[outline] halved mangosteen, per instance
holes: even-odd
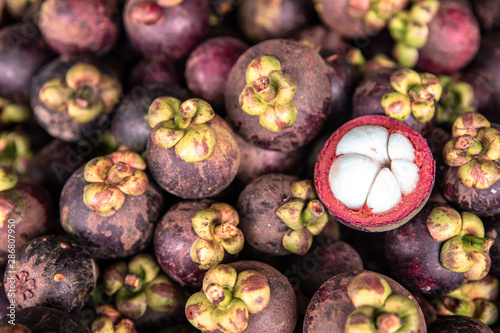
[[[425,139],[411,127],[400,121],[385,116],[367,116],[354,119],[341,126],[330,138],[322,149],[315,167],[315,184],[320,199],[328,210],[340,222],[352,228],[372,232],[381,232],[394,229],[409,221],[427,202],[434,184],[435,174],[435,161]]]

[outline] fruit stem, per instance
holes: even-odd
[[[473,251],[478,252],[484,255],[486,255],[489,251],[489,250],[494,243],[494,239],[490,238],[482,238],[467,234],[462,237],[462,242],[464,249],[471,252]]]
[[[131,273],[130,273],[125,276],[125,280],[124,284],[125,288],[131,292],[135,292],[141,289],[142,287],[142,280],[138,275]]]
[[[127,164],[123,162],[118,162],[111,168],[109,172],[107,177],[107,181],[111,186],[115,186],[117,185],[125,178],[132,175],[133,171],[132,167],[131,167]]]
[[[377,315],[376,322],[376,326],[379,333],[393,333],[400,329],[402,325],[402,320],[396,314],[392,313],[385,313],[378,316]]]

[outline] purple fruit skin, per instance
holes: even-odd
[[[28,102],[32,78],[42,66],[54,56],[48,49],[35,25],[19,23],[4,28],[0,30],[0,96],[6,98],[21,102]]]
[[[192,261],[190,254],[191,246],[199,237],[194,230],[192,226],[191,219],[196,213],[211,206],[215,201],[207,199],[198,200],[184,201],[179,202],[170,209],[159,222],[155,230],[153,244],[156,257],[163,270],[174,280],[184,286],[200,287],[202,284],[206,271],[199,269],[199,264]],[[234,260],[236,256],[225,253],[225,262],[229,262]]]
[[[80,242],[94,257],[106,259],[122,258],[136,254],[149,245],[153,237],[154,228],[161,215],[163,207],[163,197],[158,187],[149,177],[149,186],[143,194],[137,196],[127,195],[124,204],[115,214],[108,217],[101,217],[91,211],[83,201],[83,189],[88,184],[83,177],[83,165],[68,179],[61,193],[60,204],[61,225],[65,231]]]
[[[222,110],[224,106],[224,91],[227,79],[234,64],[242,53],[248,48],[247,44],[233,37],[215,37],[207,40],[200,44],[192,51],[187,60],[185,75],[188,87],[196,96],[208,102],[217,110]]]
[[[454,315],[452,316],[444,316],[439,318],[435,321],[428,325],[427,333],[493,333],[493,331],[485,324],[479,320],[469,317]]]
[[[133,45],[143,54],[145,58],[163,61],[169,61],[178,60],[187,55],[190,51],[203,37],[208,32],[209,24],[209,16],[210,12],[207,0],[184,0],[177,6],[163,8],[164,18],[159,21],[155,24],[148,25],[135,23],[131,18],[132,7],[144,0],[126,0],[125,7],[123,13],[124,26],[128,37]]]
[[[303,333],[319,333],[344,332],[347,318],[355,308],[350,299],[347,293],[347,286],[351,279],[361,273],[368,271],[357,270],[347,272],[338,274],[332,277],[319,288],[312,298],[306,312],[303,327]],[[406,289],[394,280],[386,276],[376,273],[383,277],[388,283],[394,293],[405,295],[413,301],[418,310],[419,316],[419,325],[417,333],[426,333],[426,325],[422,311],[416,301]]]
[[[468,6],[468,3],[462,0],[441,0],[439,9],[436,15],[428,25],[429,29],[429,35],[427,43],[419,51],[419,58],[417,66],[422,70],[436,74],[445,73],[450,73],[459,70],[467,65],[474,57],[478,51],[481,37],[479,24]]]
[[[323,126],[326,118],[330,112],[331,96],[331,86],[330,82],[331,70],[316,51],[296,41],[281,39],[274,39],[262,42],[251,47],[241,55],[231,71],[225,88],[225,104],[227,113],[237,132],[248,141],[262,148],[289,152],[305,145],[313,140]],[[259,117],[249,115],[242,110],[239,104],[239,96],[246,85],[245,78],[245,73],[250,62],[260,55],[273,55],[281,62],[282,69],[292,75],[298,84],[297,92],[293,100],[298,111],[295,123],[291,126],[279,132],[273,132],[266,129],[259,124]]]
[[[461,286],[465,281],[463,274],[450,271],[443,267],[439,262],[440,250],[443,242],[439,242],[432,238],[427,228],[426,221],[428,216],[434,207],[443,206],[443,204],[428,202],[424,208],[409,222],[399,228],[390,231],[386,233],[385,242],[385,255],[388,262],[392,269],[394,277],[404,286],[410,290],[416,291],[426,295],[435,295],[447,293]]]
[[[343,60],[336,54],[333,54],[326,57],[325,58],[326,63],[331,67],[332,71],[330,82],[331,82],[331,89],[332,93],[331,100],[331,110],[329,116],[331,118],[337,119],[338,117],[345,116],[350,108],[349,105],[351,101],[349,99],[352,94],[353,87],[355,79],[353,69],[347,62]]]
[[[384,68],[369,74],[359,85],[355,90],[352,103],[353,103],[353,118],[355,118],[370,115],[385,115],[385,112],[381,104],[382,97],[386,94],[394,91],[390,83],[390,76],[396,70],[392,69]],[[424,134],[431,129],[433,120],[423,123],[420,122],[411,115],[404,120],[404,122],[415,129],[418,133]]]
[[[148,90],[157,89],[167,86],[180,84],[180,79],[176,69],[174,63],[161,63],[144,59],[142,59],[132,68],[128,82],[130,87],[141,86]]]
[[[500,28],[500,0],[483,0],[481,1],[471,1],[474,7],[475,12],[478,19],[481,24],[482,28],[489,30],[496,29]]]
[[[283,0],[279,1],[269,0],[244,0],[237,6],[239,27],[246,37],[255,42],[261,41],[274,38],[283,38],[287,37],[292,33],[306,24],[309,16],[307,0]]]

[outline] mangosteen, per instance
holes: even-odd
[[[469,2],[462,0],[431,0],[414,3],[408,10],[399,12],[391,21],[389,27],[392,36],[396,42],[393,52],[394,56],[403,67],[412,67],[416,65],[422,70],[434,73],[449,73],[459,70],[467,65],[474,57],[479,49],[480,39],[480,29],[479,24],[471,10]]]
[[[237,209],[241,216],[241,228],[249,245],[261,252],[280,256],[292,254],[304,255],[310,249],[314,236],[318,235],[328,222],[329,218],[322,203],[318,199],[312,180],[301,180],[295,176],[280,174],[267,174],[255,179],[243,189],[238,198]]]
[[[353,119],[343,125],[328,139],[319,156],[315,169],[315,184],[319,197],[332,216],[348,227],[364,231],[377,232],[391,230],[400,226],[409,221],[427,202],[434,184],[435,172],[435,161],[425,139],[411,127],[398,120],[383,116],[366,116]]]
[[[234,64],[240,56],[248,47],[245,43],[233,37],[220,36],[208,39],[198,45],[190,54],[186,62],[186,67],[185,76],[188,88],[198,97],[205,100],[217,110],[224,110],[224,91],[227,79]]]
[[[0,167],[0,268],[12,263],[16,254],[26,242],[36,237],[47,234],[53,231],[54,226],[52,201],[49,195],[44,188],[34,181],[27,177],[22,176],[18,177],[12,170],[4,167]]]
[[[408,0],[402,0],[381,1],[361,0],[356,1],[350,0],[317,0],[315,8],[322,22],[327,26],[338,31],[347,38],[354,39],[366,38],[375,35],[386,26],[391,17],[407,6]]]
[[[154,236],[154,250],[158,261],[163,270],[173,279],[183,285],[199,287],[207,270],[223,261],[233,261],[236,254],[242,250],[244,243],[244,235],[238,227],[240,221],[238,213],[233,207],[228,204],[207,199],[200,200],[181,201],[169,209],[156,228]]]
[[[443,196],[452,204],[462,210],[466,210],[479,216],[491,216],[500,213],[500,198],[497,194],[500,189],[500,165],[500,131],[493,126],[484,116],[476,112],[467,112],[457,118],[452,127],[452,139],[447,142],[443,150],[443,156],[444,162],[447,166],[443,175]]]
[[[202,291],[195,293],[187,300],[185,312],[187,319],[196,327],[204,332],[220,333],[225,332],[267,333],[279,332],[284,333],[293,333],[297,319],[297,308],[296,299],[293,289],[287,279],[279,272],[269,265],[255,261],[240,261],[227,265],[222,264],[209,269],[203,280]]]
[[[137,333],[136,327],[133,320],[127,318],[123,318],[121,314],[114,306],[110,304],[100,305],[96,307],[96,318],[91,322],[90,326],[92,333],[113,333],[117,332],[124,333]]]
[[[288,279],[294,288],[299,288],[305,296],[312,298],[314,294],[321,286],[324,283],[333,276],[342,273],[350,271],[363,269],[363,263],[361,258],[357,251],[348,244],[342,241],[332,242],[327,242],[319,237],[314,241],[310,250],[303,256],[297,256],[289,265],[288,269],[284,274]]]
[[[119,32],[119,11],[117,1],[99,0],[88,0],[84,2],[77,0],[45,0],[41,6],[38,21],[38,25],[44,39],[53,50],[60,54],[67,55],[90,54],[102,55],[110,51],[114,46],[117,40]]]
[[[485,236],[485,231],[482,221],[475,215],[468,212],[459,212],[444,204],[429,202],[410,222],[399,228],[386,233],[385,242],[385,254],[395,277],[408,289],[417,291],[427,295],[435,295],[448,293],[458,288],[467,280],[480,280],[487,275],[491,266],[489,251],[495,240]]]
[[[123,145],[132,150],[138,152],[143,152],[146,148],[147,142],[152,130],[147,120],[148,109],[155,98],[167,95],[175,97],[184,100],[189,98],[188,92],[183,88],[177,85],[172,84],[150,89],[144,88],[140,86],[133,87],[130,93],[126,95],[117,110],[113,118],[111,125],[112,134],[119,145]]]
[[[153,128],[148,142],[146,152],[150,170],[157,183],[168,192],[181,198],[190,199],[202,198],[216,195],[229,186],[236,176],[240,162],[240,153],[232,130],[229,126],[220,116],[215,113],[210,104],[196,97],[183,102],[173,97],[160,97],[153,101],[149,109],[148,116],[149,125]]]
[[[487,325],[480,321],[466,316],[455,315],[453,316],[448,316],[439,318],[427,327],[427,333],[441,333],[445,332],[452,333],[494,333]]]
[[[356,89],[353,98],[353,117],[357,117],[371,115],[386,115],[392,118],[403,121],[420,133],[424,134],[429,131],[434,121],[437,104],[441,97],[442,91],[441,83],[437,77],[429,73],[418,73],[410,69],[399,69],[383,68],[370,73],[360,84]]]
[[[97,278],[96,264],[88,252],[75,241],[65,236],[48,235],[29,240],[16,255],[16,260],[7,265],[4,275],[4,287],[10,301],[15,303],[19,309],[37,306],[50,306],[68,312],[80,310],[89,299],[95,287]]]
[[[0,96],[18,102],[29,102],[30,90],[32,82],[32,78],[43,65],[50,60],[53,56],[47,47],[35,25],[24,23],[19,23],[0,29]]]
[[[89,329],[81,323],[73,316],[63,311],[54,308],[42,306],[34,306],[32,307],[24,308],[16,311],[14,318],[8,316],[3,318],[0,322],[0,332],[4,332],[2,329],[15,327],[21,329],[17,331],[8,331],[4,333],[36,333],[40,332],[63,333],[90,333]]]
[[[262,148],[287,152],[291,151],[303,146],[309,142],[318,134],[331,110],[331,84],[330,80],[331,70],[317,52],[306,45],[293,40],[275,39],[262,42],[249,48],[246,52],[242,54],[231,70],[226,86],[225,95],[226,111],[237,132],[248,141]]]
[[[28,134],[21,130],[15,130],[11,131],[8,130],[0,132],[0,166],[11,168],[21,175],[26,175],[31,167],[33,156],[33,141]]]
[[[167,88],[171,86],[180,84],[180,79],[178,71],[173,62],[160,62],[152,60],[142,59],[134,65],[130,73],[128,83],[130,87],[134,87],[139,86],[143,87],[147,90],[154,90],[160,88]],[[135,88],[132,88],[133,91]]]
[[[398,283],[385,275],[369,271],[356,270],[335,275],[322,285],[312,298],[306,313],[303,328],[303,333],[338,332],[352,333],[367,332],[373,333],[380,332],[405,332],[426,333],[426,324],[422,311],[418,303],[406,289]]]
[[[137,329],[141,332],[150,332],[165,325],[177,323],[182,315],[183,307],[185,300],[179,287],[168,278],[152,255],[145,253],[136,255],[127,261],[119,261],[108,266],[103,273],[103,278],[106,295],[113,297],[116,309],[121,316],[133,320]],[[112,323],[111,318],[98,320]],[[123,320],[119,321],[123,326]],[[92,325],[98,325],[95,321]]]
[[[109,125],[109,115],[121,97],[122,89],[117,77],[113,74],[111,69],[96,60],[60,57],[47,65],[33,78],[31,97],[31,105],[37,120],[42,127],[55,138],[70,142],[75,142],[90,136],[102,136],[105,128]]]
[[[128,37],[131,42],[146,58],[163,61],[171,61],[178,60],[187,55],[191,50],[204,36],[207,32],[209,27],[209,4],[207,0],[126,0],[123,15],[124,26]]]
[[[73,173],[66,183],[62,191],[60,199],[60,215],[62,228],[70,235],[79,241],[94,257],[108,259],[125,257],[136,254],[151,243],[154,227],[162,212],[163,206],[163,197],[159,190],[144,171],[146,167],[145,161],[137,154],[127,150],[119,150],[109,155],[93,159]]]
[[[241,30],[246,37],[254,42],[258,42],[274,38],[285,38],[302,27],[306,25],[310,15],[307,1],[303,0],[242,0],[237,7],[238,23]]]
[[[482,28],[488,30],[496,29],[500,28],[500,1],[496,0],[486,0],[482,1],[473,1],[472,4],[474,8],[477,17],[480,23]]]
[[[315,49],[324,50],[329,52],[333,52],[338,53],[343,56],[347,54],[351,47],[343,37],[337,30],[333,30],[328,28],[323,25],[316,25],[308,26],[296,33],[292,38],[296,40],[305,43]]]
[[[494,302],[495,302],[499,292],[499,280],[491,275],[488,275],[482,279],[477,281],[470,281],[453,291],[447,294],[433,300],[432,303],[438,315],[442,316],[461,315],[474,318],[492,327],[498,319],[498,309]]]
[[[303,156],[303,149],[300,148],[290,152],[285,152],[261,148],[247,141],[237,134],[236,139],[240,151],[241,159],[236,179],[240,180],[244,184],[248,184],[256,178],[268,173],[288,173],[299,174],[302,168],[301,167],[300,162]]]
[[[474,105],[476,101],[475,97],[474,88],[471,84],[449,76],[441,75],[439,78],[442,88],[442,92],[437,109],[436,124],[450,128],[456,119],[461,115],[467,112],[473,112],[477,110]]]

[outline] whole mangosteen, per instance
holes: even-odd
[[[158,261],[164,271],[174,280],[184,285],[199,287],[207,270],[223,261],[231,261],[235,259],[235,255],[242,250],[244,243],[244,235],[238,227],[240,221],[238,213],[233,207],[227,204],[206,199],[194,201],[182,201],[173,206],[165,215],[155,230],[154,241],[154,250]]]
[[[269,265],[255,261],[241,261],[226,265],[222,264],[209,269],[203,280],[202,291],[193,294],[187,301],[185,311],[187,319],[196,327],[204,332],[218,333],[227,332],[268,333],[276,332],[285,333],[293,333],[297,319],[297,307],[295,294],[288,280],[278,271]]]
[[[480,280],[487,275],[491,266],[489,251],[495,240],[485,236],[485,231],[482,221],[475,215],[468,212],[459,212],[444,204],[429,202],[410,222],[399,228],[386,233],[385,242],[385,255],[396,278],[407,288],[428,295],[435,295],[447,293],[456,289],[468,280]]]
[[[226,111],[237,132],[248,141],[262,148],[287,152],[303,146],[309,142],[318,134],[330,112],[331,94],[331,85],[330,80],[331,70],[317,52],[306,45],[293,40],[275,39],[262,42],[253,46],[243,53],[233,67],[230,74],[226,85],[225,96]]]
[[[216,195],[229,186],[236,176],[240,162],[240,153],[232,130],[229,126],[220,116],[215,113],[210,104],[196,97],[183,102],[173,97],[160,97],[153,101],[149,109],[148,118],[149,124],[153,128],[147,145],[147,157],[150,171],[158,184],[168,192],[185,199],[196,199]]]
[[[127,150],[119,150],[109,155],[93,159],[73,173],[66,183],[62,191],[60,199],[60,209],[61,225],[66,232],[80,242],[94,257],[110,259],[126,257],[137,253],[149,245],[152,239],[154,227],[161,214],[163,207],[163,198],[158,188],[150,180],[145,172],[146,162],[137,154]]]
[[[60,57],[47,65],[34,77],[31,94],[31,105],[38,123],[50,134],[54,137],[69,142],[76,142],[88,136],[102,135],[109,122],[110,113],[121,97],[122,90],[121,85],[111,70],[103,63],[95,60]]]
[[[36,306],[47,306],[54,307],[67,312],[77,311],[81,309],[89,299],[95,287],[97,278],[96,264],[87,251],[75,241],[65,236],[48,235],[36,238],[31,240],[17,253],[15,263],[7,265],[4,275],[4,287],[11,302],[15,302],[16,306],[21,309]]]
[[[306,311],[303,329],[303,333],[313,333],[341,332],[350,333],[369,332],[373,333],[380,332],[405,332],[426,333],[426,323],[421,308],[413,296],[401,285],[387,276],[375,272],[358,270],[339,274],[332,277],[322,285],[312,298]]]
[[[430,196],[434,184],[435,172],[435,161],[425,139],[411,127],[400,121],[384,116],[367,116],[354,119],[341,126],[328,140],[319,155],[315,169],[315,183],[318,196],[330,213],[340,222],[352,228],[364,231],[377,232],[390,230],[399,227],[410,220],[425,204]]]

